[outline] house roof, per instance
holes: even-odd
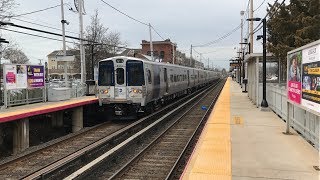
[[[72,49],[70,50],[66,50],[66,54],[67,56],[78,55],[80,54],[80,50]],[[61,55],[63,55],[63,50],[56,50],[47,55],[47,57],[53,57]]]

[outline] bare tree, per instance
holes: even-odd
[[[11,15],[12,17],[12,10],[16,5],[15,0],[0,0],[0,19],[1,21],[6,20],[8,20]]]
[[[26,64],[29,60],[28,58],[22,50],[17,48],[8,48],[4,53],[3,57],[6,59],[11,60],[9,61],[13,64]]]
[[[93,66],[96,66],[99,60],[114,56],[114,55],[121,49],[116,47],[118,46],[122,46],[125,44],[121,42],[120,33],[115,31],[108,33],[108,28],[104,27],[100,20],[98,10],[96,10],[94,15],[92,16],[91,17],[91,24],[86,27],[85,38],[89,40],[89,42],[87,46],[86,47],[85,45],[87,74],[90,76],[92,71],[91,72],[92,66],[91,60],[93,57]],[[95,42],[97,43],[92,43]],[[92,44],[94,45],[89,45]]]

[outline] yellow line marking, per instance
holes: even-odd
[[[212,179],[231,180],[232,173],[231,170],[231,133],[230,124],[231,126],[230,117],[230,81],[229,77],[213,110],[210,115],[205,127],[202,133],[194,151],[182,176],[181,175],[181,179],[185,180],[192,179]]]

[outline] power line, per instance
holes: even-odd
[[[3,29],[4,30],[13,32],[23,34],[32,36],[36,37],[45,38],[46,39],[58,41],[62,41],[63,40],[48,37],[34,34],[24,32],[13,30],[0,27],[0,29]],[[66,42],[70,43],[74,43],[76,42],[67,41]],[[76,44],[78,44],[77,42]]]
[[[127,14],[121,11],[110,4],[106,2],[103,0],[101,0],[101,1],[113,9],[124,15],[133,20],[139,23],[144,25],[149,26],[148,24],[141,21],[137,19],[132,17],[133,16],[130,16]]]
[[[164,40],[166,39],[162,37],[156,30],[152,25],[151,27],[158,36]]]
[[[264,4],[265,0],[263,0],[263,2],[254,10],[252,11],[255,12],[257,10]]]
[[[61,31],[61,29],[49,26],[43,25],[41,24],[28,21],[15,18],[11,18],[18,21],[24,22],[35,25],[48,28],[51,29],[57,30]],[[73,34],[77,34],[78,36],[79,33],[74,32],[66,30],[66,32],[68,32]]]
[[[141,21],[123,12],[115,7],[108,3],[103,0],[100,1],[104,3],[107,5],[118,12],[127,17],[139,23],[144,25],[149,26],[149,24]],[[152,25],[151,27],[158,36],[164,40],[166,39],[162,37],[156,30]]]
[[[3,16],[7,18],[16,17],[27,15],[40,12],[55,8],[60,6],[62,5],[55,5],[57,6],[53,6],[43,9],[30,12],[17,15],[7,16]]]
[[[241,28],[241,24],[238,25],[238,26],[226,34],[215,40],[201,45],[196,45],[192,47],[202,47],[209,46],[213,44],[217,43],[226,38],[235,32],[239,29]]]
[[[57,36],[61,36],[62,38],[62,34],[60,34],[52,32],[42,30],[29,27],[19,25],[12,23],[8,23],[0,21],[0,25],[7,25],[16,27],[29,30],[34,31],[35,31],[39,32],[53,35]],[[80,38],[67,35],[64,37],[77,40],[81,40],[91,42],[93,41],[84,39],[80,39]],[[97,43],[95,42],[93,42],[93,43]]]

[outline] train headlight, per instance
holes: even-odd
[[[105,89],[103,93],[105,94],[109,94],[107,93],[109,92],[107,88],[106,91]]]
[[[140,93],[141,95],[142,91],[141,89],[132,89],[132,92],[138,94],[136,93]]]

